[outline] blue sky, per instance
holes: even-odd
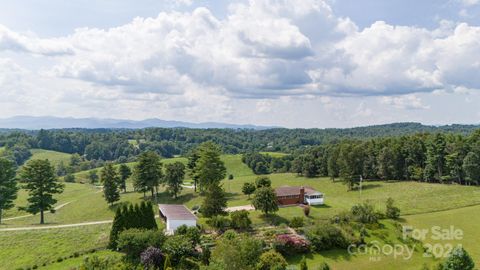
[[[480,80],[478,74],[480,67],[480,0],[402,0],[381,1],[367,0],[260,0],[256,1],[132,0],[71,1],[49,0],[3,1],[0,19],[0,117],[19,115],[43,115],[133,119],[156,118],[197,122],[212,121],[293,127],[344,127],[404,121],[414,121],[429,124],[479,123]]]

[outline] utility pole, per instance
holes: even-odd
[[[363,179],[362,175],[360,175],[360,197],[362,194],[362,185]]]

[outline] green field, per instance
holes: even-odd
[[[326,205],[311,208],[311,220],[326,219],[341,211],[350,209],[354,205],[369,199],[382,212],[387,198],[391,196],[402,211],[405,222],[419,228],[430,227],[434,225],[445,226],[453,225],[465,231],[465,237],[461,242],[480,265],[480,250],[475,240],[480,239],[480,232],[474,228],[480,223],[477,213],[480,209],[480,188],[471,186],[445,185],[403,181],[364,182],[363,191],[347,191],[346,187],[339,181],[334,182],[326,178],[306,178],[287,173],[270,175],[274,187],[285,185],[298,186],[310,186],[324,193]],[[6,264],[13,267],[42,263],[49,260],[56,260],[58,256],[69,256],[72,252],[105,247],[104,235],[108,232],[108,225],[91,226],[66,229],[54,229],[43,231],[21,232],[0,232],[0,265]],[[69,203],[54,213],[46,213],[46,221],[49,225],[79,223],[94,221],[110,220],[113,216],[115,209],[108,206],[100,189],[88,184],[66,183],[65,192],[58,196],[58,205]],[[424,262],[433,263],[433,259],[423,258],[421,252],[416,252],[410,261],[384,256],[373,262],[369,255],[349,255],[346,251],[336,250],[307,256],[308,264],[312,266],[325,259],[334,269],[350,269],[354,263],[356,269],[389,269],[403,267],[400,269],[419,269]],[[250,205],[249,198],[241,193],[242,183],[254,181],[256,177],[247,166],[242,163],[240,155],[226,155],[221,157],[226,165],[228,174],[234,174],[234,180],[223,180],[223,186],[228,195],[228,206]],[[184,188],[179,198],[175,200],[162,192],[158,197],[160,203],[183,203],[190,207],[201,204],[202,198],[190,188]],[[39,216],[28,216],[6,221],[0,228],[24,226],[37,226]],[[301,207],[282,207],[277,213],[279,219],[286,223],[294,216],[304,216]],[[129,192],[121,195],[121,201],[140,202],[144,194]],[[74,258],[58,264],[53,264],[45,269],[57,269],[78,264],[82,258]],[[43,254],[25,254],[26,246],[29,238],[35,238],[36,250],[43,250]],[[265,226],[267,222],[259,212],[252,211],[251,216],[255,226]],[[13,209],[5,212],[5,218],[27,215],[26,213]],[[15,204],[20,206],[25,204],[27,194],[22,190]],[[163,159],[164,164],[177,161],[186,162],[185,158]],[[396,231],[387,224],[385,235],[392,235]],[[76,173],[77,179],[86,179],[88,172]],[[288,260],[293,264],[297,263],[301,258],[293,257]],[[61,246],[59,254],[53,249],[55,245]],[[43,239],[42,243],[37,243],[37,238]],[[19,244],[13,247],[18,238]]]
[[[82,227],[32,231],[6,232],[0,232],[0,269],[5,270],[15,269],[19,267],[31,266],[35,265],[40,266],[45,263],[50,263],[55,262],[60,258],[70,257],[76,252],[86,252],[92,249],[99,248],[104,248],[108,242],[108,238],[110,225],[95,225]]]
[[[479,223],[480,225],[480,206],[471,206],[473,207],[468,207],[438,212],[415,215],[406,217],[406,223],[417,229],[426,229],[430,231],[423,242],[427,244],[437,245],[438,249],[445,248],[449,244],[455,245],[460,244],[468,251],[475,261],[477,267],[480,266],[480,248],[478,242],[480,238]],[[432,239],[432,235],[431,231],[433,226],[438,226],[442,229],[449,229],[453,226],[463,232],[461,239],[453,239],[449,237],[445,237],[448,239]]]
[[[32,149],[31,151],[32,155],[29,160],[40,159],[45,160],[43,159],[47,159],[56,167],[60,162],[64,162],[66,164],[68,164],[69,163],[71,154],[64,153],[60,152],[41,149]]]

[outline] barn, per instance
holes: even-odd
[[[188,208],[183,205],[169,204],[159,204],[159,208],[160,216],[166,224],[166,232],[172,234],[179,227],[183,225],[190,226],[196,226],[197,222],[197,218]]]

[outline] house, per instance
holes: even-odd
[[[171,234],[179,227],[183,225],[190,226],[196,226],[197,222],[197,217],[187,208],[183,205],[165,204],[159,204],[159,208],[160,216],[166,224],[166,231]]]
[[[324,202],[324,195],[320,192],[317,191],[310,187],[281,186],[275,189],[277,197],[278,204],[283,205],[301,204],[316,205],[322,205]]]

